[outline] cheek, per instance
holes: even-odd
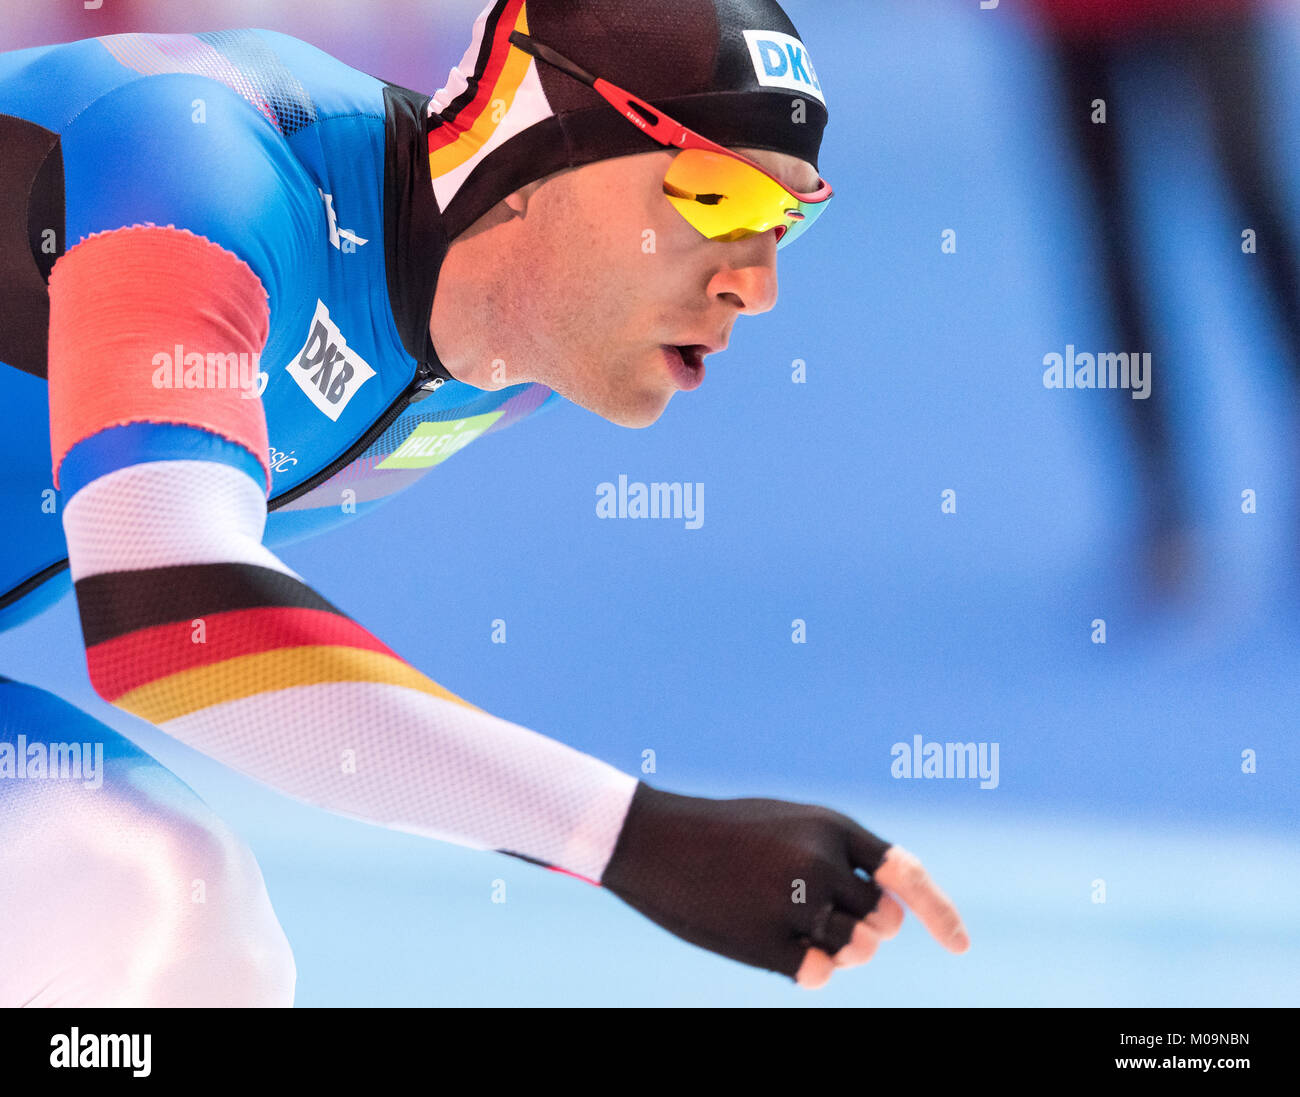
[[[653,269],[657,259],[676,261],[684,257],[701,239],[674,208],[663,193],[663,174],[667,164],[656,164],[648,175],[642,175],[617,190],[610,190],[604,197],[602,215],[614,231],[607,234],[609,243],[618,247],[627,261],[620,265],[643,274],[646,267]]]
[[[620,189],[605,188],[593,193],[557,193],[537,231],[529,234],[527,247],[533,263],[531,269],[544,275],[523,278],[520,290],[530,298],[525,311],[545,329],[570,344],[577,336],[590,345],[640,345],[650,333],[679,328],[681,311],[696,289],[702,239],[664,198],[659,177],[650,184]]]
[[[652,226],[655,230],[657,247],[660,254],[680,259],[689,257],[700,244],[703,239],[660,192],[652,208]]]

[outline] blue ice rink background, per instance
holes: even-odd
[[[1214,167],[1195,90],[1160,65],[1132,66],[1124,78],[1149,139],[1131,151],[1145,221],[1136,242],[1159,315],[1175,336],[1180,363],[1154,378],[1172,392],[1180,450],[1197,509],[1196,580],[1184,600],[1153,604],[1139,582],[1132,464],[1112,394],[1044,390],[1041,359],[1050,351],[1116,349],[1090,262],[1091,229],[1080,217],[1072,153],[1060,137],[1047,64],[1009,1],[993,13],[967,2],[789,0],[832,104],[822,166],[839,197],[814,234],[781,255],[781,302],[771,315],[743,319],[698,393],[678,396],[655,428],[627,432],[569,405],[469,448],[368,520],[282,552],[290,566],[420,668],[474,703],[636,772],[645,749],[656,751],[658,786],[706,795],[765,795],[827,803],[917,853],[963,912],[974,946],[959,958],[934,946],[914,918],[867,968],[839,975],[818,994],[685,945],[600,891],[519,862],[359,824],[297,803],[223,768],[100,701],[89,688],[72,599],[0,640],[0,673],[52,689],[124,732],[190,783],[254,848],[298,962],[298,1005],[1300,1005],[1300,747],[1300,620],[1297,396]],[[329,3],[254,14],[237,5],[173,5],[131,29],[203,30],[253,24],[295,33],[378,75],[433,91],[464,49],[477,2],[439,5],[398,42]],[[1288,6],[1270,16],[1270,121],[1293,218],[1300,205],[1300,17]],[[892,779],[890,746],[923,738],[1000,744],[1000,784]],[[595,485],[618,479],[704,483],[705,523],[597,520]],[[86,17],[72,34],[22,32],[4,47],[100,33]],[[1258,491],[1259,513],[1240,513],[1242,489]],[[957,491],[958,514],[940,514],[940,491]],[[958,231],[958,254],[940,254],[942,230]],[[508,644],[489,642],[494,618],[507,621]],[[807,621],[807,645],[790,643],[793,619]],[[1107,644],[1089,641],[1096,617],[1107,620]],[[790,383],[793,360],[807,362],[807,384]],[[1257,751],[1258,773],[1240,772],[1245,749]],[[506,880],[507,903],[490,901],[496,879]]]

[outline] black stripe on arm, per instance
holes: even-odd
[[[300,580],[277,570],[249,564],[217,563],[177,566],[104,573],[76,581],[75,586],[86,647],[141,629],[227,611],[267,607],[316,609],[347,616]]]

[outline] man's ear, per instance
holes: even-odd
[[[538,180],[527,184],[508,195],[502,200],[504,205],[518,218],[523,219],[526,215],[528,205],[533,196],[544,180]]]

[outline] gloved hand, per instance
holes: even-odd
[[[600,882],[623,901],[684,940],[746,964],[782,973],[806,987],[823,986],[835,969],[867,962],[881,940],[895,936],[904,916],[901,905],[881,889],[886,887],[910,906],[937,941],[952,952],[964,952],[970,944],[957,912],[913,855],[876,837],[846,816],[824,807],[757,798],[723,800],[677,795],[639,783],[614,850]],[[874,878],[866,880],[854,871],[863,869]]]

